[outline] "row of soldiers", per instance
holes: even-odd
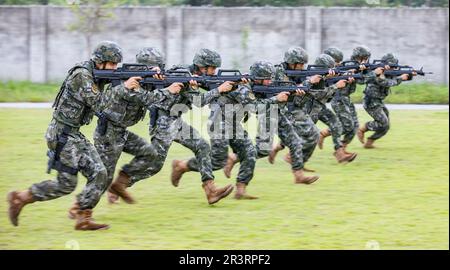
[[[250,75],[257,79],[251,80],[244,78],[238,83],[226,81],[214,89],[199,90],[199,85],[194,79],[187,85],[176,82],[165,88],[156,89],[151,85],[140,85],[141,77],[131,77],[115,85],[94,79],[94,70],[115,70],[122,59],[122,50],[115,42],[103,41],[96,47],[90,60],[77,64],[70,69],[55,100],[53,115],[45,136],[47,142],[50,168],[57,171],[57,179],[40,182],[23,191],[13,191],[8,194],[9,218],[14,226],[18,226],[18,217],[23,207],[30,203],[55,199],[73,192],[76,188],[78,171],[87,178],[87,183],[69,211],[69,217],[76,220],[75,230],[90,230],[107,229],[109,225],[96,223],[92,218],[92,211],[106,191],[109,203],[115,203],[120,199],[131,204],[136,202],[128,189],[139,181],[151,177],[159,172],[163,166],[172,143],[176,142],[190,149],[196,155],[188,160],[173,160],[172,165],[171,183],[178,187],[184,173],[191,171],[200,173],[202,184],[208,203],[213,204],[229,195],[235,189],[232,184],[219,188],[215,183],[214,171],[223,169],[228,179],[235,164],[241,163],[236,179],[235,199],[257,199],[247,193],[246,189],[254,174],[256,160],[267,157],[272,164],[278,152],[287,147],[289,152],[284,159],[290,163],[295,184],[310,184],[318,180],[319,176],[305,174],[315,171],[304,167],[317,145],[322,148],[325,137],[332,136],[335,151],[334,155],[339,163],[352,162],[358,155],[345,150],[356,134],[366,148],[373,148],[373,142],[386,134],[389,128],[389,114],[383,102],[391,87],[409,78],[407,74],[392,78],[384,76],[384,71],[399,61],[390,53],[383,57],[386,67],[366,71],[360,80],[349,78],[307,93],[299,88],[295,93],[281,92],[274,96],[256,96],[251,89],[256,85],[270,85],[273,79],[283,81],[291,80],[285,74],[285,70],[303,70],[308,62],[308,53],[302,47],[293,47],[284,53],[284,61],[277,66],[265,61],[257,61],[250,68]],[[197,130],[182,119],[182,113],[174,114],[170,112],[177,104],[205,106],[210,104],[211,112],[209,124],[222,130],[232,129],[239,137],[210,136],[209,142],[202,138]],[[221,57],[217,52],[207,49],[202,49],[195,54],[192,65],[182,66],[195,76],[214,75],[221,64]],[[235,109],[231,118],[225,115],[228,104],[248,104],[268,107],[266,112],[258,112],[258,134],[255,145],[241,123],[246,114]],[[355,108],[349,96],[356,90],[356,84],[366,84],[364,107],[374,120],[359,126]],[[136,62],[145,65],[157,71],[163,70],[165,65],[163,56],[157,49],[149,47],[141,50],[136,56]],[[330,68],[330,76],[334,76],[332,69],[343,61],[343,53],[336,48],[329,48],[317,57],[314,64]],[[151,111],[150,142],[127,129],[144,119],[147,110]],[[90,123],[94,115],[98,117],[93,146],[80,131],[80,127]],[[352,59],[362,64],[367,63],[371,54],[366,46],[358,46],[353,50]],[[122,167],[113,182],[115,169],[122,152],[132,155],[133,159]],[[316,74],[299,83],[305,86],[317,86],[323,78]],[[277,104],[276,119],[269,112],[269,106]],[[315,126],[319,119],[328,127],[321,131]],[[373,135],[364,142],[365,131],[374,131]],[[280,139],[280,143],[274,145],[273,140],[275,133]],[[163,73],[154,75],[156,79],[164,80]],[[332,111],[325,104],[331,101]],[[276,131],[270,125],[276,121]],[[181,131],[188,131],[189,136],[185,136]],[[200,104],[195,104],[194,99],[200,100]]]

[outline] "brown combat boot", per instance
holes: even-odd
[[[76,218],[77,218],[77,220],[75,226],[75,230],[101,230],[108,229],[110,225],[104,224],[98,224],[93,221],[92,216],[92,211],[91,209],[88,209],[84,210],[78,210]]]
[[[247,184],[241,182],[237,182],[236,185],[236,190],[234,198],[237,199],[250,199],[248,200],[254,199],[258,199],[258,197],[250,195],[246,193],[246,188]]]
[[[346,154],[344,151],[343,147],[339,148],[334,152],[335,159],[336,158],[339,163],[348,162],[349,162],[355,158],[356,156],[356,154]]]
[[[228,185],[222,188],[217,188],[214,184],[214,180],[207,180],[203,182],[202,186],[204,190],[209,204],[213,204],[224,198],[230,194],[233,190],[233,186],[232,185]]]
[[[277,153],[283,149],[283,146],[280,144],[278,144],[274,146],[273,147],[269,154],[268,159],[269,163],[274,164],[276,155],[277,155]]]
[[[8,192],[7,200],[9,204],[8,212],[10,221],[14,226],[18,226],[18,218],[23,207],[28,204],[32,203],[36,201],[33,197],[33,196],[29,190],[28,190],[20,192],[17,191],[13,191],[9,193]]]
[[[311,176],[305,176],[304,174],[304,170],[302,169],[298,170],[293,171],[294,177],[294,183],[297,184],[308,184],[308,185],[313,183],[319,179],[319,176],[315,175]]]
[[[187,167],[188,162],[187,161],[177,160],[173,160],[172,165],[171,181],[172,185],[176,187],[178,186],[180,181],[183,174],[189,171],[190,171],[188,165]]]
[[[231,173],[234,166],[238,161],[237,155],[233,153],[229,154],[228,153],[228,158],[226,164],[223,169],[224,173],[227,178],[229,178],[231,177]]]
[[[331,135],[330,130],[328,129],[324,129],[320,131],[319,141],[318,142],[318,147],[321,149],[323,149],[323,143],[325,138]]]
[[[376,140],[371,139],[367,139],[366,143],[364,144],[364,148],[369,149],[375,148],[375,146],[373,145],[375,141]]]
[[[357,154],[357,153],[352,152],[348,152],[346,149],[348,145],[347,143],[342,143],[342,148],[343,146],[344,153],[351,156],[351,159],[348,161],[350,162],[354,160],[356,158]]]
[[[126,189],[130,183],[130,178],[127,174],[120,170],[119,174],[115,180],[110,186],[108,190],[108,192],[109,192],[118,196],[123,199],[126,203],[130,204],[134,204],[136,202],[135,201],[131,195],[126,191]]]
[[[119,196],[108,191],[105,193],[107,193],[107,197],[108,203],[113,204],[117,204],[119,199]]]
[[[357,136],[360,142],[363,144],[365,143],[364,133],[368,131],[366,124],[365,124],[361,126],[360,126],[357,132]]]
[[[69,219],[76,219],[78,211],[80,210],[80,207],[78,202],[75,202],[70,209],[69,208],[68,215]]]

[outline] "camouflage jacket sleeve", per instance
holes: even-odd
[[[173,100],[175,95],[172,95],[167,88],[159,89],[148,90],[141,87],[137,90],[133,91],[134,90],[129,90],[122,86],[122,87],[126,92],[127,90],[127,99],[140,103],[142,106],[146,106],[147,107],[155,103],[162,103],[164,102]]]
[[[306,79],[303,83],[304,86],[307,86],[311,88],[309,92],[308,91],[308,96],[309,96],[317,100],[322,101],[327,99],[333,95],[336,91],[339,91],[335,84],[332,85],[321,89],[316,89],[312,88],[312,84],[307,80]]]
[[[74,72],[69,81],[68,85],[79,97],[76,99],[81,99],[85,105],[96,113],[101,111],[101,103],[102,89],[99,89],[98,85],[94,83],[93,77],[91,73],[86,69],[80,68]]]
[[[356,80],[356,83],[359,84],[367,84],[367,83],[375,81],[377,77],[374,71],[369,71],[365,73],[362,73],[362,77],[364,78]]]
[[[209,104],[215,99],[219,97],[220,97],[220,93],[217,87],[213,89],[202,93],[197,90],[190,89],[190,91],[186,92],[186,96],[189,100],[191,104],[196,105],[194,106],[202,107]],[[196,101],[198,100],[199,102]]]
[[[386,77],[382,75],[383,76],[379,76],[375,79],[375,83],[383,87],[387,87],[386,88],[394,86],[401,84],[402,80],[401,77],[390,78],[386,78]]]

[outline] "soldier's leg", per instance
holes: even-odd
[[[30,187],[30,191],[35,201],[43,201],[52,200],[63,196],[72,193],[75,189],[77,185],[77,176],[66,172],[58,172],[56,180],[47,180],[40,183],[34,184]]]
[[[151,144],[142,138],[131,132],[124,130],[124,135],[122,136],[124,140],[122,148],[123,151],[134,156],[134,158],[127,164],[123,166],[115,180],[111,185],[107,194],[108,200],[111,204],[117,202],[120,196],[126,203],[134,203],[135,201],[131,194],[125,190],[133,183],[147,176],[147,169],[152,160],[156,156],[156,152]]]
[[[244,129],[242,138],[234,139],[236,138],[230,139],[230,145],[240,161],[240,165],[239,172],[237,176],[236,190],[235,199],[257,199],[257,197],[246,194],[246,188],[249,183],[253,177],[256,161],[256,149],[252,142],[248,136],[248,134]]]
[[[369,105],[366,109],[367,112],[374,120],[366,123],[367,130],[371,131],[375,131],[374,132],[369,138],[371,140],[376,140],[380,138],[386,134],[389,128],[389,120],[388,113],[384,105],[384,104],[377,102],[378,103],[369,104]]]
[[[327,108],[324,108],[319,114],[319,120],[320,120],[327,125],[331,133],[331,135],[333,139],[334,149],[336,150],[342,147],[342,144],[340,138],[342,134],[342,126],[340,122],[336,116],[332,111]]]
[[[81,193],[77,195],[77,199],[79,206],[81,210],[89,209],[93,209],[97,204],[100,199],[101,195],[105,192],[108,187],[107,171],[101,159],[94,146],[85,139],[84,138],[84,142],[80,142],[80,152],[79,169],[82,174],[87,178],[87,183]]]
[[[174,160],[172,166],[172,170],[171,181],[174,186],[178,186],[180,179],[185,172],[192,171],[199,171],[201,174],[202,186],[209,204],[213,204],[226,197],[233,191],[233,185],[228,185],[222,188],[217,187],[214,182],[213,167],[211,163],[211,150],[208,144],[200,135],[196,130],[183,121],[183,130],[189,132],[189,134],[179,134],[175,141],[192,150],[196,157],[186,161]]]
[[[348,106],[352,123],[353,129],[352,131],[349,131],[344,135],[343,142],[349,145],[355,136],[359,126],[359,122],[357,114],[356,109],[353,103],[349,100]]]
[[[345,137],[341,140],[343,144],[348,144],[351,140],[353,137],[355,133],[355,129],[353,116],[351,111],[350,104],[347,104],[343,97],[339,97],[341,98],[338,100],[333,99],[331,103],[333,109],[341,124],[342,128],[342,135]]]
[[[117,163],[120,157],[127,138],[125,137],[127,136],[126,129],[122,128],[118,129],[110,124],[107,128],[106,133],[102,135],[98,132],[98,127],[94,134],[94,145],[107,171],[107,182],[108,187],[111,185],[114,175]],[[79,207],[76,202],[69,211],[69,218],[75,218],[75,214]],[[107,193],[108,202],[113,203],[118,200],[118,196],[108,191]]]
[[[257,159],[262,158],[269,156],[271,150],[273,145],[273,139],[276,133],[273,127],[271,128],[272,124],[270,114],[258,115],[258,128],[255,142],[256,152]]]
[[[108,185],[111,184],[114,174],[117,163],[120,157],[127,139],[127,131],[123,128],[115,128],[111,125],[109,125],[105,134],[101,135],[97,129],[94,134],[94,145],[107,171],[108,177],[107,175]]]
[[[291,159],[291,167],[293,171],[302,170],[304,166],[303,161],[303,152],[302,139],[298,135],[295,130],[293,126],[286,117],[282,115],[280,117],[278,129],[278,135],[283,145],[288,147]]]
[[[146,178],[148,174],[147,170],[150,163],[154,160],[158,158],[160,152],[157,152],[154,146],[146,140],[132,132],[128,131],[128,135],[123,150],[124,152],[134,156],[132,160],[128,163],[123,166],[121,170],[130,177],[132,182],[136,182],[138,180]],[[167,153],[167,151],[163,151],[161,152]]]
[[[77,201],[79,209],[76,215],[77,219],[75,227],[76,230],[96,230],[109,228],[108,224],[98,224],[93,221],[92,216],[92,209],[96,206],[102,195],[108,187],[108,178],[107,171],[98,153],[95,148],[83,135],[78,143],[78,156],[80,156],[78,167],[80,171],[87,179],[87,183],[82,192],[77,197]],[[62,156],[66,155],[69,156],[74,154],[72,153],[62,152]]]
[[[211,149],[209,145],[206,140],[201,137],[198,131],[191,126],[184,122],[183,123],[183,129],[189,130],[190,136],[181,136],[175,140],[177,142],[191,150],[194,154],[195,158],[188,160],[187,165],[189,171],[199,171],[201,175],[201,181],[213,180],[214,179],[212,163],[211,162]]]

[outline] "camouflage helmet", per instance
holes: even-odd
[[[335,65],[336,64],[334,58],[327,54],[320,54],[316,59],[314,65],[324,66],[328,68],[333,68]]]
[[[137,55],[136,54],[136,59],[137,63],[142,64],[144,64],[150,66],[157,66],[161,68],[165,67],[164,66],[164,57],[162,53],[160,51],[153,47],[146,47],[142,49],[141,49]]]
[[[193,60],[193,64],[200,67],[208,67],[206,66],[220,67],[221,65],[221,59],[220,55],[216,52],[208,49],[203,48],[198,51],[194,56]]]
[[[370,49],[367,47],[363,45],[362,45],[355,47],[353,50],[351,57],[352,60],[355,60],[359,58],[369,58],[371,55]]]
[[[384,55],[381,60],[389,65],[394,65],[398,64],[399,60],[391,53],[388,53]]]
[[[284,57],[284,62],[288,63],[289,64],[298,64],[296,63],[304,64],[308,62],[308,55],[306,51],[301,47],[291,47],[285,52]]]
[[[275,73],[275,68],[273,64],[269,62],[265,61],[258,61],[254,63],[253,63],[250,68],[250,75],[255,77],[264,78],[272,78]]]
[[[323,53],[331,56],[335,61],[336,62],[342,62],[343,58],[343,52],[339,49],[335,47],[330,47],[326,49],[325,49]]]
[[[103,41],[98,44],[94,50],[91,57],[92,60],[97,63],[109,62],[118,63],[122,62],[122,50],[117,43],[109,41]]]

